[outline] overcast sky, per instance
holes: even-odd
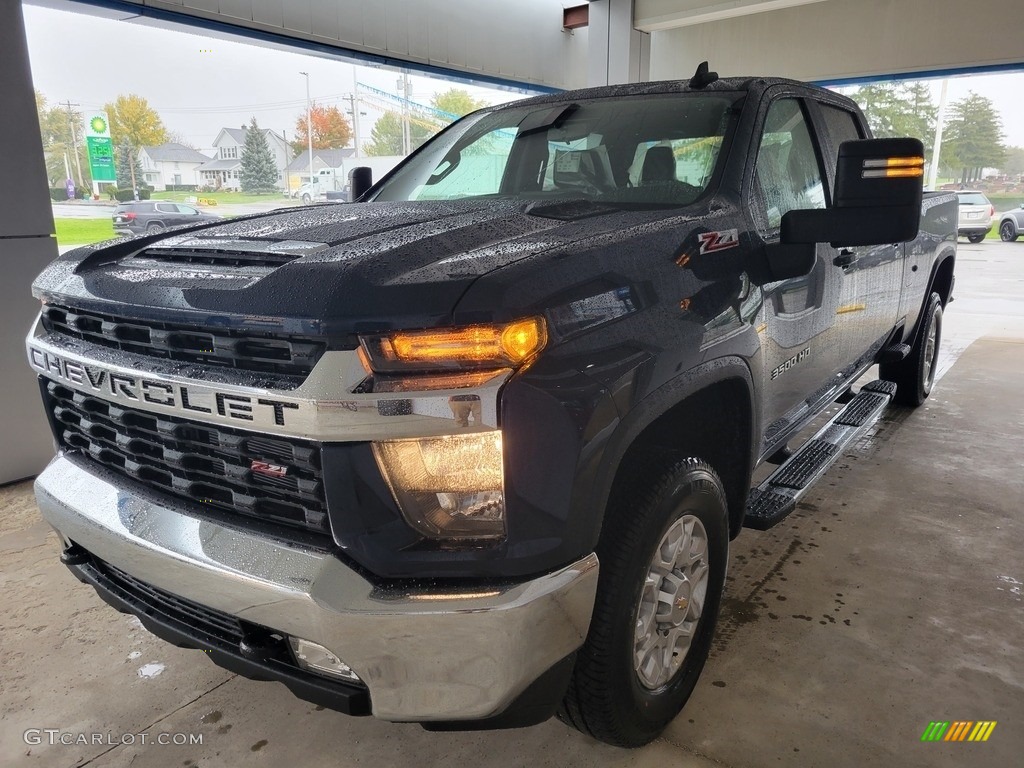
[[[97,109],[120,94],[133,93],[146,97],[169,129],[208,153],[221,126],[239,127],[255,114],[260,126],[294,135],[296,117],[305,111],[306,81],[299,71],[309,72],[312,100],[346,109],[355,81],[395,94],[399,75],[395,70],[352,65],[342,61],[126,22],[26,5],[24,9],[34,83],[52,104],[70,99],[81,104],[82,112]],[[956,77],[949,80],[949,104],[972,91],[992,99],[1002,118],[1002,127],[1007,145],[1024,147],[1024,73]],[[410,76],[412,101],[428,105],[433,94],[451,88],[451,82],[422,76]],[[359,127],[361,142],[368,141],[371,127],[386,103],[367,99],[362,103]],[[492,104],[521,97],[524,93],[456,84]],[[939,81],[931,82],[936,103],[940,88]]]
[[[221,127],[239,127],[255,115],[260,127],[286,133],[290,141],[294,137],[296,118],[306,112],[306,79],[300,72],[309,72],[311,100],[347,111],[355,81],[394,94],[401,74],[393,69],[353,65],[342,61],[122,21],[25,5],[24,12],[34,84],[51,105],[71,99],[84,112],[97,110],[120,94],[134,93],[146,98],[159,114],[168,130],[184,137],[190,143],[208,154]],[[433,95],[456,86],[493,105],[525,96],[523,91],[481,87],[410,74],[410,99],[428,106]],[[389,102],[371,102],[369,89],[361,89],[360,144],[368,142],[372,126]]]

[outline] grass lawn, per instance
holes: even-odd
[[[286,202],[288,199],[282,191],[263,195],[257,195],[233,191],[209,192],[162,192],[152,191],[152,199],[169,200],[177,202],[186,202],[186,198],[193,197],[215,200],[221,204],[231,204],[261,202]]]
[[[110,217],[94,219],[64,218],[54,218],[58,246],[79,245],[90,244],[115,237]]]

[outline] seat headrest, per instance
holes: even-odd
[[[641,174],[641,184],[655,182],[671,181],[676,179],[676,163],[672,148],[667,146],[661,145],[650,147],[645,154]]]

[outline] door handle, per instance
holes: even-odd
[[[838,254],[832,262],[838,267],[845,268],[853,264],[857,257],[855,252],[851,249],[845,248],[839,250]]]

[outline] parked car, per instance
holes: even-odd
[[[958,236],[964,236],[972,243],[980,243],[992,228],[992,220],[995,214],[994,206],[982,192],[971,190],[962,190],[957,192],[959,205],[958,228]]]
[[[999,234],[1002,241],[1007,242],[1014,242],[1024,231],[1024,202],[1017,209],[1013,209],[1002,214],[999,225]]]
[[[190,205],[168,201],[152,200],[130,202],[119,204],[112,217],[114,232],[119,235],[131,234],[155,233],[172,226],[208,222],[220,220],[220,216],[203,212]]]

